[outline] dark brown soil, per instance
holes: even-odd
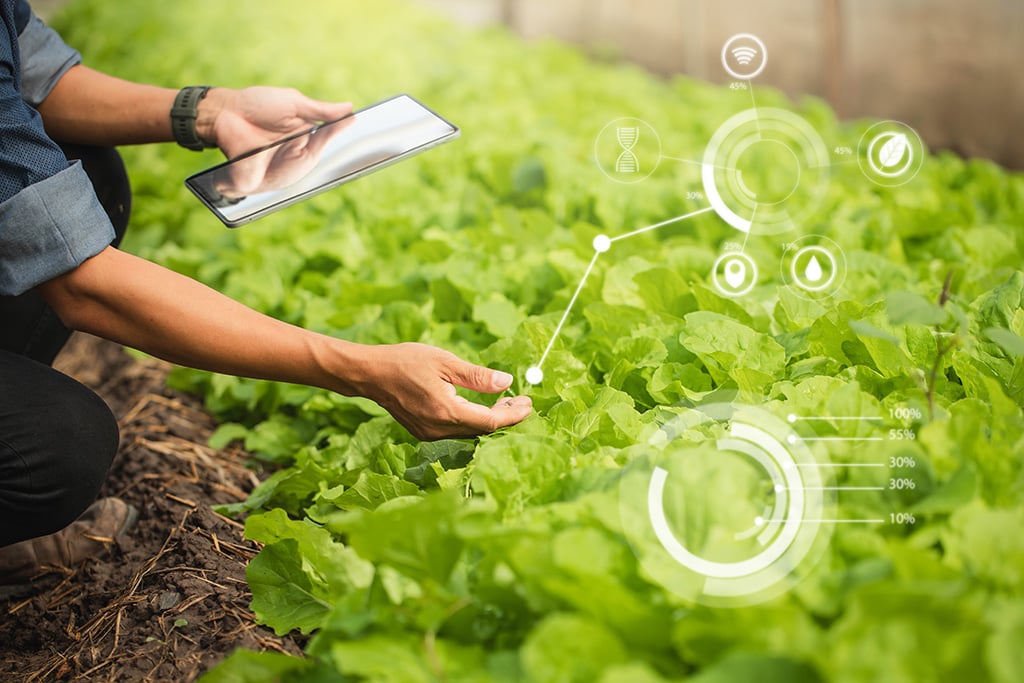
[[[57,367],[96,390],[111,406],[121,425],[121,446],[101,496],[119,496],[139,509],[139,520],[126,539],[103,557],[88,560],[32,597],[0,604],[0,681],[192,681],[237,647],[301,654],[299,644],[254,624],[245,577],[246,564],[259,548],[243,538],[241,524],[214,514],[209,505],[241,501],[259,480],[246,466],[247,455],[235,446],[218,452],[205,445],[215,423],[194,398],[168,390],[164,385],[168,366],[156,361],[136,361],[117,345],[77,334],[58,360]]]

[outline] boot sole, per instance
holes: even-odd
[[[137,508],[129,503],[128,506],[128,514],[120,529],[115,536],[115,540],[119,540],[123,538],[128,531],[135,525],[138,520],[139,514]]]

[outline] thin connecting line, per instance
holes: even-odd
[[[839,166],[848,165],[854,163],[858,163],[858,159],[854,157],[854,158],[847,159],[840,161],[834,161],[830,163],[826,164],[809,165],[808,168],[814,168]]]
[[[794,415],[789,418],[789,422],[802,421],[821,421],[844,420],[881,420],[881,416],[830,416],[832,417],[798,416]]]
[[[802,522],[819,523],[884,523],[887,521],[883,519],[806,519]]]
[[[881,491],[886,489],[882,486],[824,486],[822,487],[803,487],[803,490],[820,490],[827,491],[825,490],[840,491]]]
[[[885,437],[850,437],[829,436],[825,437],[806,437],[801,440],[806,441],[823,441],[846,442],[871,442],[884,441]]]
[[[748,91],[749,91],[755,116],[754,117],[757,128],[759,139],[762,135],[759,119],[757,112],[757,108],[756,101],[753,90],[753,85],[752,80],[748,82]]]
[[[882,519],[803,519],[800,523],[886,523],[886,520]],[[779,520],[768,520],[764,523],[785,523],[787,519],[781,519]]]
[[[562,329],[601,253],[608,250],[612,242],[630,237],[674,223],[706,212],[713,211],[713,207],[707,207],[611,238],[601,235],[595,238],[595,252],[546,347],[538,363],[527,371],[527,383],[538,384],[543,376],[541,369]]]
[[[595,265],[600,253],[596,250],[576,289],[552,336],[547,345],[536,367],[542,367],[544,362],[560,332],[582,289],[588,277]]]
[[[702,167],[710,164],[705,164],[704,162],[690,159],[679,158],[666,155],[661,155],[661,158],[684,163],[700,166]],[[725,171],[736,171],[737,169],[729,167],[720,166],[711,164],[710,167]]]
[[[885,463],[794,463],[798,467],[885,467]],[[788,467],[792,465],[787,465]]]
[[[610,241],[613,242],[628,238],[649,231],[707,212],[715,210],[711,207],[706,207],[706,208],[676,217],[648,226],[611,238]]]
[[[755,203],[753,211],[751,215],[750,221],[750,226],[748,230],[744,232],[743,242],[740,249],[740,253],[744,253],[748,241],[753,228],[755,216],[760,205],[757,203]]]

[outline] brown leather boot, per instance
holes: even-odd
[[[98,555],[116,541],[136,522],[138,512],[134,507],[116,498],[98,499],[74,522],[66,528],[49,535],[24,541],[0,548],[0,598],[9,598],[27,594],[38,587],[32,580],[45,574],[69,570],[87,558]]]

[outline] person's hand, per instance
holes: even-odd
[[[417,343],[375,346],[360,344],[302,329],[257,312],[192,279],[110,246],[74,269],[38,285],[39,292],[67,328],[86,331],[179,364],[222,373],[319,387],[350,396],[363,396],[377,402],[418,438],[468,437],[518,423],[529,415],[533,405],[528,397],[503,398],[490,408],[457,396],[455,386],[496,394],[509,388],[512,376],[465,362],[447,351]]]
[[[255,193],[284,188],[302,179],[316,167],[327,143],[353,122],[354,118],[350,117],[343,121],[314,131],[311,135],[301,135],[284,143],[246,157],[219,170],[211,180],[217,193],[228,198],[244,197]]]
[[[469,363],[446,351],[419,343],[401,344],[371,347],[364,380],[356,388],[357,393],[373,400],[383,407],[416,438],[427,440],[475,436],[518,423],[527,417],[532,409],[532,401],[526,396],[501,398],[491,407],[471,402],[456,393],[456,386],[484,393],[499,393],[509,388],[513,379],[511,375]]]
[[[330,103],[313,100],[294,89],[263,86],[255,86],[238,90],[219,88],[212,88],[199,105],[196,131],[201,139],[220,148],[227,157],[231,158],[310,128],[320,123],[341,118],[352,111],[352,103]]]

